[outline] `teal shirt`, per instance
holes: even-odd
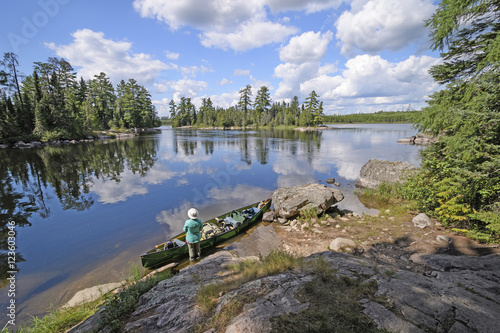
[[[200,241],[201,239],[201,234],[200,232],[203,227],[203,225],[202,221],[198,218],[199,219],[192,219],[186,220],[183,230],[186,232],[186,241],[190,243],[196,243]]]

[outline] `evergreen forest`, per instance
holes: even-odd
[[[77,139],[92,135],[93,131],[112,129],[120,130],[137,127],[144,128],[160,126],[160,122],[148,91],[135,80],[121,81],[115,88],[104,72],[89,80],[77,79],[76,73],[70,63],[63,59],[50,57],[47,62],[34,62],[33,72],[26,76],[19,71],[19,62],[15,53],[5,53],[0,63],[0,140],[16,141],[20,139],[47,141],[61,139]]]
[[[237,105],[226,108],[214,106],[210,98],[203,98],[201,106],[198,111],[189,98],[182,97],[177,105],[172,99],[170,105],[170,120],[173,127],[189,126],[210,127],[217,127],[226,128],[235,126],[238,127],[252,127],[275,126],[285,125],[286,126],[316,126],[322,124],[324,116],[323,109],[323,104],[320,100],[316,92],[312,91],[306,99],[305,103],[300,104],[297,96],[294,96],[290,103],[282,102],[273,102],[270,96],[269,88],[262,86],[257,92],[254,100],[253,98],[251,85],[247,85],[239,91],[240,97]]]

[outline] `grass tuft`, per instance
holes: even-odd
[[[309,303],[308,308],[296,314],[289,314],[277,317],[271,319],[272,327],[272,332],[300,333],[305,332],[340,332],[344,333],[371,332],[380,332],[375,325],[362,311],[363,309],[359,302],[363,298],[373,298],[377,288],[376,281],[351,278],[344,276],[336,277],[335,272],[323,257],[320,257],[310,264],[317,277],[303,286],[296,296],[303,303]]]
[[[37,317],[33,317],[29,323],[18,328],[16,332],[21,333],[45,333],[64,332],[90,316],[98,310],[102,300],[98,300],[91,302],[69,308],[61,309],[51,309],[48,315],[41,318]],[[6,327],[0,332],[5,333],[10,332]]]
[[[249,259],[227,266],[234,274],[224,280],[220,283],[213,283],[200,286],[197,296],[197,304],[204,315],[194,327],[194,331],[200,333],[212,329],[220,331],[228,324],[230,320],[240,314],[244,305],[255,300],[255,295],[238,295],[218,311],[214,311],[218,301],[219,295],[228,293],[238,288],[245,283],[266,276],[278,274],[282,272],[302,267],[303,260],[283,251],[280,250],[271,252],[267,257],[262,257],[257,261]]]
[[[136,308],[139,297],[155,286],[158,282],[163,280],[172,276],[171,271],[164,271],[145,280],[139,280],[132,284],[127,288],[123,288],[118,294],[114,294],[107,298],[104,303],[104,311],[99,326],[99,330],[106,328],[113,332],[120,332],[123,326],[124,321]]]

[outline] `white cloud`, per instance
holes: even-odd
[[[438,88],[428,73],[429,68],[439,63],[440,59],[427,56],[416,57],[412,55],[406,60],[396,63],[390,62],[379,56],[365,55],[356,56],[345,63],[346,68],[341,75],[334,76],[322,75],[301,83],[300,88],[303,93],[308,93],[313,89],[320,95],[321,99],[336,103],[338,107],[358,106],[366,111],[379,111],[382,107],[414,103],[424,103],[427,96]],[[369,105],[374,109],[365,109]]]
[[[264,0],[205,0],[201,6],[198,0],[135,0],[133,4],[136,11],[143,17],[154,18],[167,24],[171,29],[176,30],[184,26],[192,27],[201,31],[200,38],[203,46],[226,49],[230,48],[234,50],[242,51],[272,43],[279,42],[298,30],[294,27],[286,26],[280,23],[268,21]]]
[[[290,39],[289,43],[280,49],[280,59],[285,62],[277,66],[274,71],[275,76],[282,79],[273,99],[277,100],[287,98],[300,94],[300,84],[313,79],[322,74],[334,72],[337,69],[331,64],[327,64],[321,67],[321,62],[327,51],[329,43],[333,37],[332,32],[328,31],[322,34],[310,31]]]
[[[262,46],[267,44],[276,43],[281,41],[290,35],[296,33],[298,30],[294,27],[290,27],[277,23],[257,20],[252,20],[240,25],[234,32],[228,32],[208,31],[204,33],[201,42],[202,45],[206,47],[213,47],[223,49],[230,49],[238,51],[244,51]]]
[[[204,90],[208,87],[208,83],[204,81],[198,81],[184,78],[176,81],[163,81],[155,84],[156,92],[163,93],[169,90],[174,90],[174,99],[177,100],[181,97],[192,98],[198,96],[198,94]]]
[[[435,7],[430,0],[354,0],[351,6],[351,11],[344,12],[338,19],[336,23],[337,32],[336,36],[341,45],[341,53],[347,55],[353,55],[357,49],[362,52],[374,53],[388,49],[393,51],[398,50],[414,42],[421,42],[425,36],[427,31],[424,25],[424,20],[430,17],[435,12]]]
[[[222,86],[223,85],[231,84],[234,82],[231,80],[229,80],[225,78],[224,77],[221,81],[217,82],[217,84]]]
[[[153,83],[159,72],[169,69],[170,66],[158,60],[154,60],[150,55],[142,53],[131,53],[132,43],[127,41],[115,41],[105,38],[104,33],[100,32],[95,32],[88,29],[82,29],[73,33],[73,42],[67,45],[56,45],[52,43],[45,44],[51,49],[60,57],[64,58],[70,62],[74,67],[79,67],[78,74],[86,79],[90,79],[101,72],[104,72],[115,83],[133,78],[141,84],[148,85]]]
[[[169,51],[165,51],[165,55],[168,59],[173,60],[178,60],[178,59],[180,55],[181,54]]]
[[[214,72],[214,70],[206,67],[207,66],[202,65],[200,66],[189,66],[181,67],[180,70],[183,76],[187,76],[194,77],[199,73],[203,74],[207,72]]]
[[[262,14],[264,9],[260,0],[204,0],[202,6],[198,0],[135,0],[133,4],[134,8],[143,17],[155,18],[168,24],[171,29],[175,30],[183,26],[191,26],[203,30],[208,29],[212,30],[227,31],[235,28],[241,22],[247,21],[258,14]]]
[[[322,34],[320,32],[314,33],[313,31],[309,31],[297,36],[291,38],[288,44],[280,50],[280,59],[286,63],[301,64],[305,62],[317,62],[322,60],[328,48],[329,43],[333,37],[332,31],[328,31]]]
[[[192,103],[198,107],[202,106],[202,98],[210,98],[213,104],[213,105],[225,108],[236,105],[238,103],[239,99],[239,91],[231,91],[233,92],[223,93],[218,95],[214,95],[208,96],[206,95],[197,97],[192,100]]]
[[[341,0],[266,0],[267,3],[272,12],[277,12],[291,10],[297,10],[295,11],[305,10],[306,13],[312,13],[331,8],[336,8],[345,1]]]
[[[235,69],[233,73],[234,76],[247,76],[251,74],[250,70],[239,69]]]
[[[170,100],[168,98],[164,98],[161,100],[153,100],[152,102],[156,109],[160,117],[169,115],[169,104]]]

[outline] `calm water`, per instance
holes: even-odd
[[[188,208],[197,207],[203,220],[236,208],[264,199],[276,188],[318,182],[330,177],[335,178],[346,197],[340,207],[359,212],[370,213],[353,194],[354,184],[363,165],[371,158],[408,161],[418,166],[419,147],[395,143],[397,139],[414,135],[415,131],[407,124],[389,125],[340,125],[323,132],[268,131],[175,130],[163,127],[162,133],[125,140],[111,140],[79,145],[20,150],[0,150],[1,211],[2,287],[0,294],[0,305],[4,310],[10,300],[7,279],[7,222],[16,221],[17,271],[15,285],[17,323],[33,315],[41,314],[52,304],[56,306],[66,302],[79,290],[95,285],[122,280],[131,262],[138,263],[140,254],[152,246],[181,231]],[[2,328],[9,318],[2,316],[0,321]]]

